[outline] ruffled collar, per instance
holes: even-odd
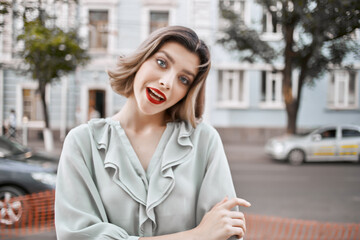
[[[93,119],[88,122],[88,125],[94,139],[97,144],[97,148],[106,150],[109,144],[109,139],[112,134],[118,130],[115,129],[122,129],[121,125],[120,125],[119,121],[114,120],[111,118],[106,118],[104,119]],[[174,136],[179,146],[189,146],[193,147],[191,140],[190,142],[190,137],[194,131],[192,125],[187,122],[183,121],[177,122],[169,122],[168,125],[174,125],[175,131],[174,132]]]
[[[156,228],[156,221],[154,208],[163,202],[171,193],[175,185],[175,181],[174,177],[173,168],[189,160],[193,149],[193,144],[191,140],[191,136],[195,129],[188,122],[171,122],[167,124],[167,128],[173,128],[163,152],[160,156],[160,164],[153,171],[149,181],[140,173],[144,169],[139,169],[141,166],[140,162],[136,163],[132,162],[127,153],[123,153],[124,149],[123,147],[124,141],[123,139],[125,132],[118,121],[112,120],[110,117],[105,119],[95,119],[88,122],[89,129],[99,151],[105,151],[104,158],[104,168],[112,169],[113,177],[113,181],[117,184],[135,200],[143,206],[139,209],[140,223],[140,231],[144,231],[145,227],[145,223],[149,218],[153,223],[153,228]]]

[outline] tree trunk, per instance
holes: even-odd
[[[304,86],[305,79],[307,75],[308,68],[307,67],[308,62],[310,58],[311,54],[310,54],[304,58],[300,68],[300,72],[298,81],[298,85],[297,90],[298,88],[297,94],[297,98],[298,100],[297,105],[297,109],[299,109],[301,96],[302,92],[303,84]]]
[[[41,98],[42,106],[43,110],[43,114],[45,123],[45,128],[50,128],[49,121],[48,111],[46,101],[46,97],[45,99],[46,93],[46,84],[43,84],[41,79],[40,81],[39,79],[39,90]]]
[[[286,44],[285,49],[285,65],[283,71],[283,94],[286,107],[287,117],[287,125],[286,132],[290,134],[295,134],[297,129],[296,126],[297,121],[298,103],[298,98],[294,98],[292,88],[292,81],[293,59],[294,53],[292,49],[294,39],[293,41],[294,25],[284,25],[285,31],[285,40]]]
[[[46,84],[42,83],[46,81],[43,81],[39,80],[39,88],[41,99],[43,110],[44,119],[45,123],[45,128],[43,129],[43,133],[45,150],[49,152],[53,151],[54,147],[54,144],[52,132],[50,128],[48,111],[46,101],[46,97],[45,99],[46,93]]]

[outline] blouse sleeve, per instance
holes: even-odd
[[[197,208],[196,219],[197,225],[200,223],[204,215],[217,203],[221,201],[225,197],[232,198],[236,197],[235,191],[228,162],[226,157],[221,139],[218,133],[213,129],[207,148],[207,167],[200,190],[198,199]],[[238,206],[231,210],[238,211]],[[239,239],[234,236],[229,239]]]
[[[117,239],[138,240],[139,236],[129,236],[125,230],[120,227],[108,222],[107,216],[98,191],[96,186],[91,176],[91,173],[86,164],[86,160],[91,156],[91,150],[89,136],[87,133],[72,130],[68,135],[64,143],[57,174],[57,178],[55,202],[55,222],[57,237],[58,240],[71,239],[83,240],[96,239]]]

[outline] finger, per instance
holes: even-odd
[[[243,228],[239,227],[237,227],[236,230],[236,234],[233,235],[237,236],[238,239],[242,239],[244,237],[245,233]]]
[[[245,234],[243,228],[239,227],[232,227],[232,234],[230,235],[234,236],[238,236],[236,237],[240,239],[243,238]]]
[[[231,221],[231,225],[234,227],[238,227],[242,228],[244,233],[246,232],[246,225],[244,220],[236,219],[232,219]]]
[[[221,205],[227,201],[228,201],[228,197],[226,196],[225,198],[213,206],[213,208],[215,208]]]
[[[249,202],[243,199],[239,198],[233,198],[222,204],[225,208],[229,210],[235,207],[236,206],[240,206],[249,207],[252,205]]]
[[[237,219],[241,219],[245,220],[245,216],[244,213],[237,211],[230,211],[229,216],[230,218]]]

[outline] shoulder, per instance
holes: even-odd
[[[82,124],[70,130],[66,137],[64,141],[62,152],[70,152],[87,150],[87,146],[89,146],[90,140],[88,128],[87,124]]]
[[[92,143],[91,142],[95,140],[95,143],[98,138],[101,138],[102,135],[107,132],[107,128],[109,127],[108,121],[105,119],[93,119],[86,123],[80,125],[70,130],[66,137],[64,144],[68,143],[77,145],[81,147],[82,146],[88,146]]]
[[[204,134],[211,135],[216,136],[214,135],[218,136],[218,133],[216,129],[211,125],[207,123],[203,122],[202,122],[198,124],[195,129],[195,133],[200,134]]]
[[[198,139],[198,141],[205,143],[209,143],[215,141],[220,141],[220,136],[216,129],[211,125],[207,123],[203,122],[202,122],[198,124],[194,130],[192,138],[194,139]]]
[[[88,123],[80,125],[70,130],[65,139],[63,146],[62,153],[67,154],[74,155],[79,154],[86,159],[88,160],[96,146],[96,140],[94,135],[94,131],[101,131],[101,126],[94,126],[90,120]]]
[[[66,137],[66,139],[77,139],[81,140],[85,138],[88,138],[89,136],[88,124],[82,124],[70,130]]]
[[[108,119],[93,119],[85,123],[80,125],[70,130],[67,136],[67,138],[73,138],[81,140],[83,140],[87,139],[91,137],[95,137],[96,135],[101,134],[106,131],[110,124],[109,123]]]

